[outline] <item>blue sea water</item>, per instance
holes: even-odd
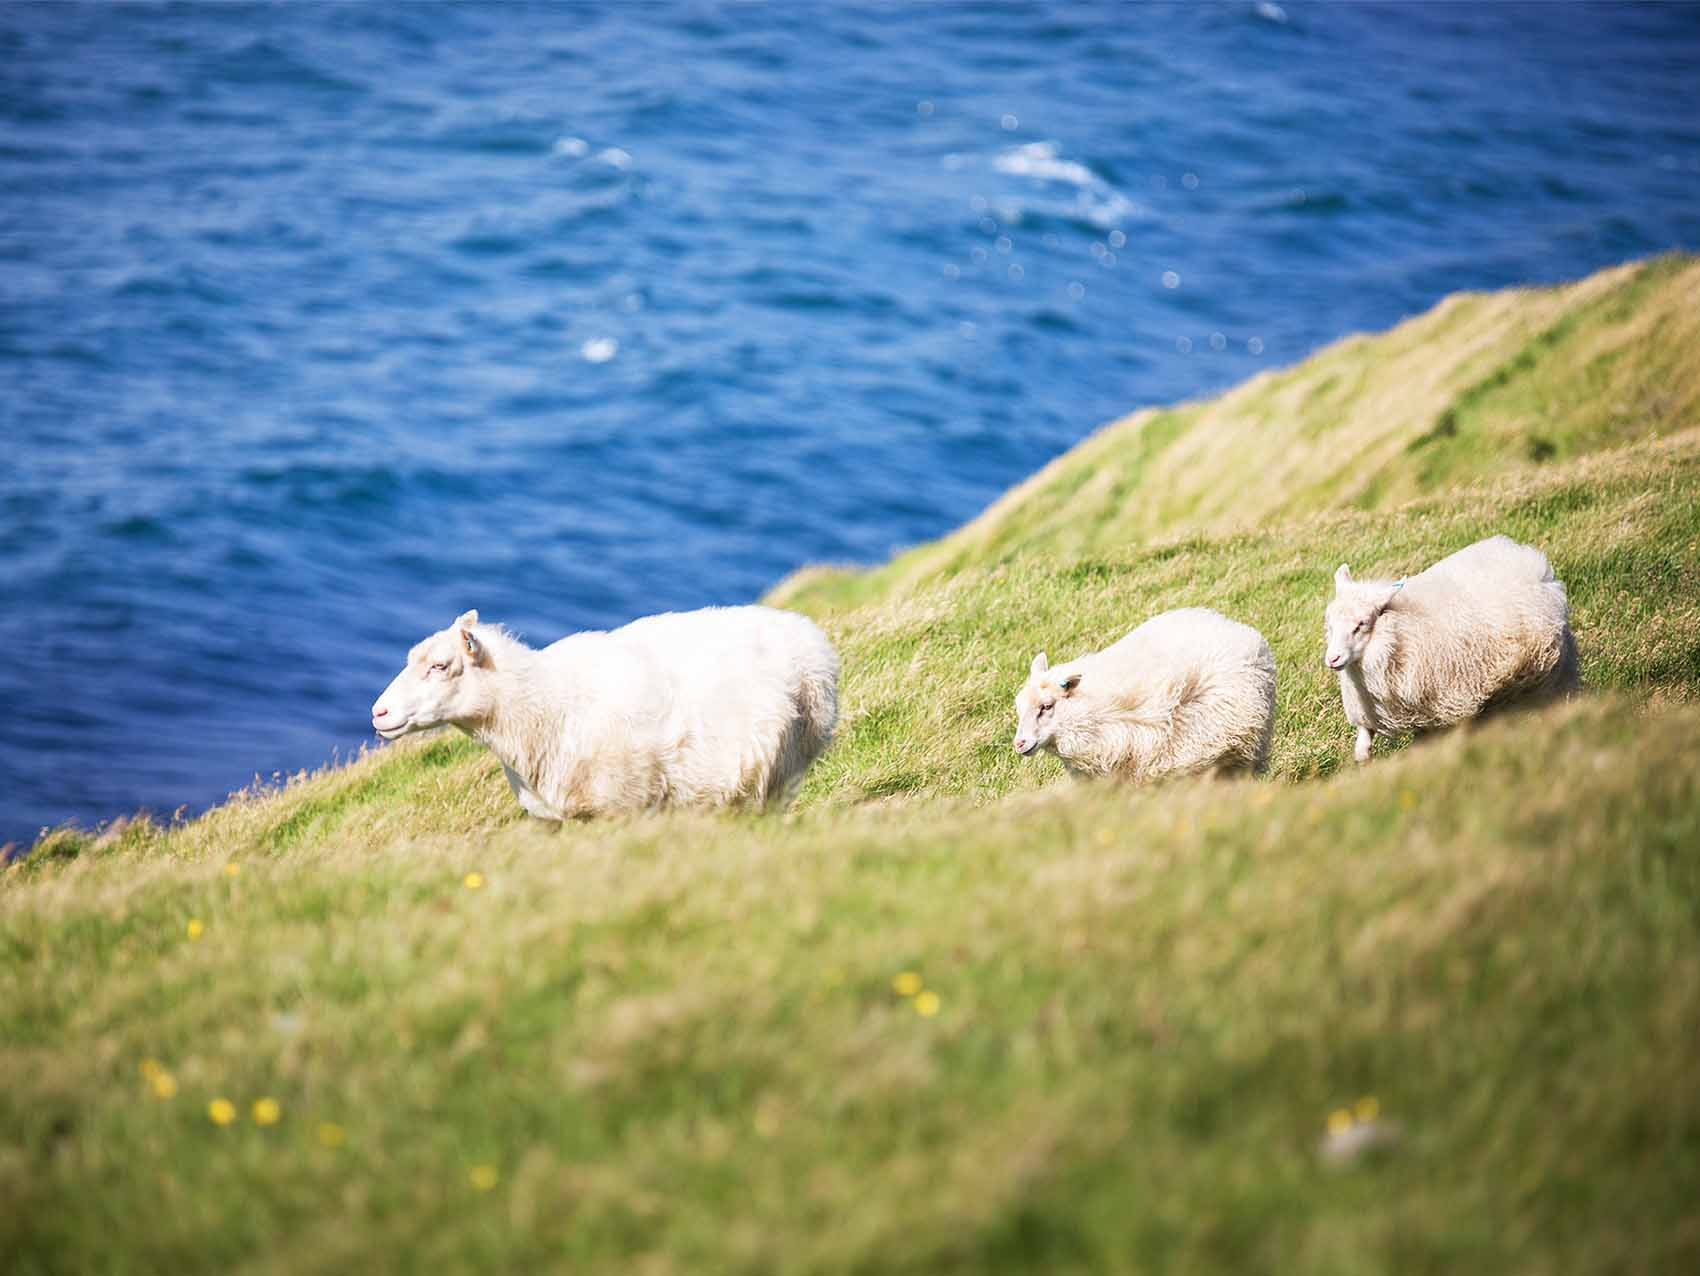
[[[1098,424],[1138,406],[1213,391],[1353,330],[1380,328],[1458,288],[1559,280],[1669,247],[1700,248],[1700,5],[1328,4],[606,4],[594,6],[0,4],[0,843],[57,822],[204,806],[255,777],[316,765],[369,739],[368,709],[412,642],[471,606],[538,641],[664,609],[745,601],[806,560],[870,561],[950,528]]]

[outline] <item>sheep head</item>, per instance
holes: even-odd
[[[1360,582],[1353,579],[1347,565],[1342,562],[1335,574],[1335,595],[1325,612],[1325,662],[1330,669],[1340,671],[1361,659],[1374,633],[1376,622],[1391,602],[1403,582],[1381,580]]]
[[[1041,652],[1033,659],[1027,681],[1015,698],[1018,727],[1013,746],[1018,754],[1028,755],[1043,747],[1053,747],[1060,713],[1059,706],[1065,706],[1080,685],[1081,675],[1077,668],[1067,664],[1052,668],[1045,653]]]
[[[412,648],[402,669],[371,708],[374,730],[387,741],[447,723],[463,725],[479,721],[489,712],[490,694],[483,677],[489,666],[489,653],[477,630],[478,612],[470,609],[449,627],[427,637]]]

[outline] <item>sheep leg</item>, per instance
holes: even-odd
[[[1366,763],[1370,758],[1373,734],[1367,727],[1358,727],[1354,752],[1354,760],[1360,764]]]

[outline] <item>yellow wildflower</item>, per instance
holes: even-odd
[[[1327,1119],[1327,1130],[1330,1135],[1339,1136],[1344,1134],[1350,1130],[1353,1124],[1353,1115],[1348,1109],[1340,1108],[1331,1113]]]
[[[200,918],[192,918],[187,921],[186,932],[189,940],[198,940],[204,932],[204,924]]]
[[[894,977],[892,981],[892,988],[899,995],[905,997],[913,997],[919,993],[923,986],[922,976],[913,971],[903,971]]]
[[[919,993],[914,1000],[914,1006],[917,1013],[924,1017],[934,1017],[939,1011],[941,1003],[939,995],[935,992],[930,990]]]
[[[319,1143],[326,1148],[336,1148],[342,1146],[345,1141],[346,1135],[343,1127],[335,1123],[329,1122],[323,1122],[318,1125],[317,1135]]]
[[[485,881],[484,877],[477,871],[467,873],[464,879],[464,884],[467,889],[474,890],[478,890],[484,885]]]
[[[139,1061],[138,1067],[141,1074],[144,1078],[151,1079],[163,1071],[162,1065],[155,1059],[151,1057],[145,1057]]]
[[[226,876],[234,878],[241,872],[240,865],[234,862],[230,862],[225,865],[223,871]]]
[[[252,1117],[256,1124],[266,1126],[277,1123],[281,1115],[281,1108],[277,1101],[270,1097],[263,1097],[255,1101],[252,1107]]]
[[[1402,811],[1409,812],[1418,804],[1418,798],[1413,790],[1403,790],[1399,797],[1399,806]]]
[[[225,1098],[216,1098],[209,1103],[207,1110],[209,1118],[216,1124],[221,1126],[228,1125],[236,1119],[237,1113],[234,1103]]]
[[[1373,1096],[1366,1096],[1359,1099],[1354,1106],[1354,1115],[1359,1122],[1373,1122],[1378,1116],[1380,1111],[1378,1100]]]
[[[471,1185],[476,1191],[485,1192],[492,1190],[497,1184],[499,1180],[498,1170],[492,1165],[484,1164],[473,1167],[467,1176]]]

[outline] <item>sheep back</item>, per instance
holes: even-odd
[[[790,798],[807,768],[829,744],[836,721],[838,656],[823,631],[802,615],[753,605],[645,617],[614,631],[572,634],[538,653],[536,684],[528,691],[543,712],[538,729],[515,750],[530,767],[503,760],[561,816],[667,806],[761,805]]]
[[[1540,550],[1498,535],[1462,549],[1407,580],[1380,616],[1360,664],[1341,672],[1342,695],[1349,721],[1379,733],[1447,727],[1528,696],[1572,691],[1579,685],[1579,667],[1565,589]]]
[[[1207,771],[1261,770],[1267,764],[1275,713],[1276,671],[1272,650],[1257,630],[1204,607],[1162,612],[1107,648],[1077,662],[1083,677],[1067,720],[1059,723],[1055,748],[1072,772],[1144,781],[1167,775]]]

